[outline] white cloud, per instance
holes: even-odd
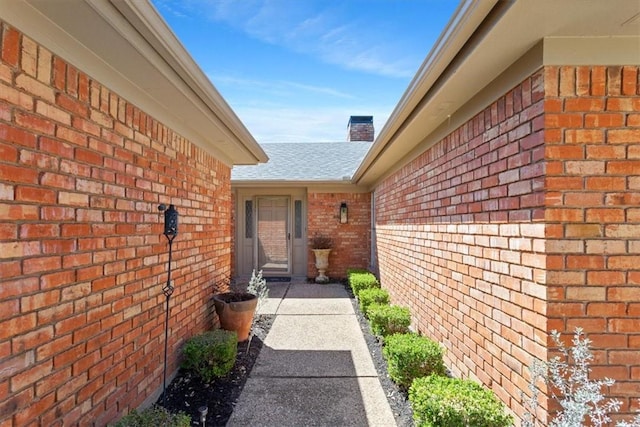
[[[387,106],[369,107],[345,106],[338,109],[334,107],[327,107],[291,108],[274,105],[252,106],[241,105],[233,109],[259,143],[280,142],[334,142],[346,140],[348,121],[351,115],[373,115],[376,133],[381,129],[388,117],[393,107],[392,105]]]
[[[403,43],[398,34],[385,34],[381,26],[345,16],[338,2],[329,2],[278,0],[245,0],[241,2],[233,0],[156,0],[165,8],[175,14],[201,14],[216,22],[222,22],[251,36],[266,43],[283,47],[294,52],[313,56],[324,62],[345,68],[388,77],[410,78],[415,71],[415,65],[421,59],[409,54],[404,54]]]
[[[256,91],[281,97],[294,96],[300,96],[300,91],[316,94],[326,95],[334,98],[349,99],[353,99],[354,95],[329,87],[317,86],[297,82],[280,80],[271,81],[251,79],[245,79],[227,75],[208,75],[209,78],[221,92],[225,92],[224,86],[233,86],[234,92],[245,91],[250,91],[255,94]]]

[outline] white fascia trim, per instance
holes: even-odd
[[[268,158],[263,150],[238,117],[190,55],[152,4],[137,0],[109,0],[113,5],[143,36],[156,50],[156,51],[188,85],[205,105],[215,112],[217,121],[236,138],[243,143],[244,148],[250,151],[257,162],[266,162]],[[93,5],[96,0],[91,0]]]
[[[358,182],[390,142],[395,134],[432,86],[442,74],[493,8],[498,0],[462,0],[452,17],[424,61],[374,142],[371,148],[354,174],[354,181]]]
[[[350,182],[343,183],[332,181],[266,181],[262,180],[248,181],[236,181],[232,180],[231,185],[232,189],[263,188],[305,188],[309,191],[318,192],[332,192],[355,193],[365,193],[370,192],[370,188],[363,186],[354,184]]]
[[[65,2],[59,4],[61,8],[65,5],[74,7],[74,12],[87,19],[96,19],[96,27],[107,25],[111,34],[96,32],[95,37],[117,37],[118,42],[126,41],[128,48],[134,50],[147,69],[153,69],[164,81],[162,90],[150,93],[144,89],[145,75],[122,69],[132,64],[118,64],[119,58],[105,58],[100,50],[90,47],[90,40],[78,39],[76,31],[82,31],[87,22],[74,23],[64,22],[42,12],[52,7],[58,7],[55,2],[44,0],[0,0],[0,18],[40,44],[137,106],[147,114],[155,118],[204,149],[229,166],[236,164],[259,163],[268,159],[264,152],[234,114],[210,83],[202,85],[202,80],[208,80],[194,62],[185,61],[189,56],[151,4],[147,1],[116,0],[112,3],[107,0],[78,0],[75,6]],[[145,21],[129,22],[132,16],[140,14],[146,17]],[[174,44],[173,52],[157,48],[165,43]],[[177,100],[167,98],[169,93],[178,94],[180,109],[176,108]],[[114,7],[115,2],[121,10],[133,9],[128,17]],[[110,49],[113,57],[114,47],[97,44],[102,49]],[[130,49],[123,57],[134,52]],[[131,2],[136,5],[128,7]]]

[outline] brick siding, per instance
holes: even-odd
[[[594,375],[616,379],[608,394],[624,402],[620,412],[640,411],[640,267],[640,103],[637,66],[584,67],[547,67],[545,71],[545,154],[547,159],[546,194],[547,275],[549,328],[571,335],[576,327],[582,327],[593,342],[595,359],[592,364]]]
[[[371,195],[367,193],[308,193],[308,204],[307,233],[310,240],[317,233],[333,238],[334,246],[329,257],[329,268],[325,274],[332,278],[345,278],[347,269],[352,267],[363,268],[369,268],[370,262]],[[308,260],[308,277],[316,278],[317,272],[313,251],[309,247]],[[342,202],[346,202],[348,207],[348,224],[341,224],[339,220],[339,209]]]
[[[393,302],[411,307],[415,328],[447,346],[447,360],[455,375],[476,378],[488,386],[520,417],[524,412],[519,394],[528,384],[528,367],[534,357],[547,359],[547,332],[557,328],[568,341],[576,326],[583,327],[593,341],[595,359],[592,372],[599,377],[610,376],[618,381],[609,394],[624,401],[621,414],[637,411],[640,382],[640,233],[640,149],[638,67],[548,67],[541,69],[385,181],[376,190],[377,249],[383,286],[391,291]]]
[[[176,371],[181,344],[193,334],[211,327],[215,316],[208,300],[220,279],[230,275],[230,168],[126,101],[126,94],[117,94],[9,26],[0,21],[0,373],[0,426],[47,425],[105,425],[136,407],[161,387],[164,343],[164,297],[161,290],[167,279],[168,244],[163,234],[163,215],[156,209],[159,203],[174,203],[180,214],[180,230],[174,244],[173,278],[176,289],[171,301],[168,373]]]
[[[353,142],[364,141],[374,141],[374,128],[372,123],[351,123],[349,127],[348,132],[347,141]]]
[[[517,412],[521,412],[519,390],[525,390],[526,376],[524,369],[534,356],[545,357],[544,343],[546,334],[544,272],[544,144],[543,123],[544,89],[542,73],[536,73],[383,182],[376,190],[377,253],[382,284],[390,291],[393,303],[411,307],[414,327],[423,334],[443,343],[447,347],[446,359],[455,376],[475,378],[492,388],[503,401]]]

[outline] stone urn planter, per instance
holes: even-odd
[[[316,283],[328,283],[329,279],[325,273],[329,266],[329,255],[333,246],[333,240],[329,237],[319,234],[315,234],[311,240],[310,244],[315,256],[315,266],[318,271],[318,275],[315,279]]]
[[[329,266],[329,255],[332,249],[312,249],[315,255],[315,266],[318,271],[318,275],[315,279],[316,283],[326,283],[330,280],[325,274],[325,273]]]
[[[248,339],[254,317],[254,315],[258,302],[258,296],[247,292],[227,292],[214,295],[213,299],[217,315],[218,315],[222,329],[236,332],[238,336],[238,342],[246,341]]]

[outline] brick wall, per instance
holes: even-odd
[[[351,142],[366,141],[374,141],[374,130],[373,123],[350,123],[348,131],[347,141]]]
[[[567,333],[567,340],[577,326],[582,327],[593,342],[594,353],[593,372],[599,377],[609,377],[617,380],[609,393],[623,402],[622,412],[638,411],[640,391],[640,103],[637,66],[620,67],[548,67],[545,71],[545,133],[547,166],[546,189],[547,254],[548,311],[550,328]]]
[[[411,307],[415,328],[447,346],[447,360],[455,375],[476,378],[491,388],[518,415],[523,414],[519,390],[525,390],[532,357],[547,357],[547,333],[554,328],[563,332],[567,342],[577,326],[584,328],[594,345],[593,375],[617,380],[609,395],[623,400],[621,415],[638,410],[640,390],[640,262],[640,104],[637,67],[547,67],[534,74],[385,181],[376,190],[377,249],[383,286],[391,291],[393,302]]]
[[[390,291],[393,303],[411,307],[413,325],[419,332],[444,344],[447,348],[446,361],[455,376],[477,379],[491,388],[515,413],[522,413],[520,391],[527,388],[527,368],[533,357],[546,357],[545,347],[547,327],[545,315],[546,304],[544,238],[544,84],[542,72],[537,72],[376,187],[376,236],[380,275],[383,287]]]
[[[265,263],[274,263],[284,265],[288,264],[288,248],[287,243],[288,225],[286,219],[275,216],[267,215],[266,218],[257,218],[257,224],[258,254],[258,259],[260,264]]]
[[[117,94],[9,26],[0,23],[0,373],[0,425],[104,425],[138,406],[161,386],[164,339],[164,297],[161,290],[167,279],[168,246],[164,236],[159,203],[174,203],[180,214],[180,230],[174,244],[173,280],[176,288],[170,310],[169,373],[176,371],[180,346],[188,336],[212,326],[214,316],[208,300],[220,278],[230,275],[230,169]]]
[[[329,268],[326,272],[327,276],[334,278],[345,278],[347,269],[352,267],[363,268],[368,268],[370,263],[371,196],[369,193],[309,193],[307,197],[308,203],[307,234],[310,239],[317,233],[331,237],[335,243],[329,257]],[[309,247],[308,260],[308,277],[316,277],[317,271],[313,252]],[[341,224],[339,220],[339,209],[342,202],[347,202],[348,210],[348,224]]]

